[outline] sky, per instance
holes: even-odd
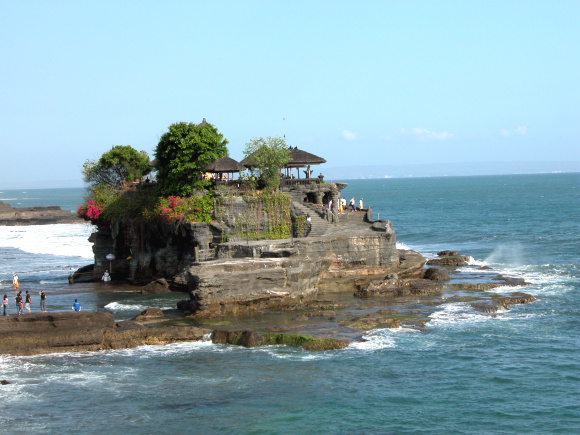
[[[289,144],[325,158],[328,162],[318,169],[370,165],[440,165],[461,167],[463,163],[528,162],[580,162],[580,0],[571,1],[315,1],[98,1],[0,1],[0,54],[0,188],[82,187],[81,166],[86,159],[95,159],[115,145],[130,145],[152,155],[160,137],[173,122],[201,122],[204,117],[226,137],[231,158],[242,160],[245,144],[255,137],[284,136]]]

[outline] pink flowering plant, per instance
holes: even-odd
[[[163,221],[173,221],[180,220],[192,222],[211,222],[211,214],[213,207],[213,201],[210,195],[202,198],[198,197],[193,197],[185,198],[177,196],[169,196],[166,198],[160,198],[159,202],[156,208],[156,215]]]
[[[99,204],[94,200],[89,200],[86,205],[79,206],[77,210],[78,215],[86,220],[94,221],[98,220],[98,219],[102,212],[103,204]]]

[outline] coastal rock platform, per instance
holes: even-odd
[[[66,210],[62,210],[59,206],[35,207],[22,207],[16,208],[7,203],[0,201],[0,226],[14,226],[35,225],[58,224],[85,223],[77,214]]]
[[[42,313],[0,317],[0,354],[21,355],[30,355],[50,353],[107,350],[129,348],[144,345],[154,345],[166,344],[183,341],[199,341],[211,331],[193,326],[166,326],[162,328],[149,328],[139,323],[127,324],[122,323],[116,324],[112,313],[100,312],[61,312],[59,313]]]

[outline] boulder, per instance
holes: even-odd
[[[299,346],[306,350],[315,351],[320,351],[342,349],[350,345],[349,341],[327,338],[314,337],[300,334],[272,333],[264,333],[253,331],[227,331],[217,330],[212,333],[212,342],[218,344],[229,344],[238,345],[246,347],[254,347],[268,345],[278,345]]]
[[[172,292],[171,291],[169,284],[165,278],[161,278],[151,282],[145,286],[141,289],[142,294],[159,294]]]
[[[427,268],[423,274],[423,278],[426,279],[434,281],[448,281],[451,279],[449,275],[442,270],[437,268]]]

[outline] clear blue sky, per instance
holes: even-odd
[[[515,161],[580,161],[580,1],[199,1],[5,1],[0,2],[0,109],[0,188],[52,186],[54,180],[66,180],[65,186],[82,186],[80,170],[85,159],[98,157],[114,145],[128,145],[152,153],[160,137],[174,121],[200,122],[205,116],[229,141],[230,157],[241,160],[245,143],[254,137],[286,135],[289,144],[327,158],[327,166]]]

